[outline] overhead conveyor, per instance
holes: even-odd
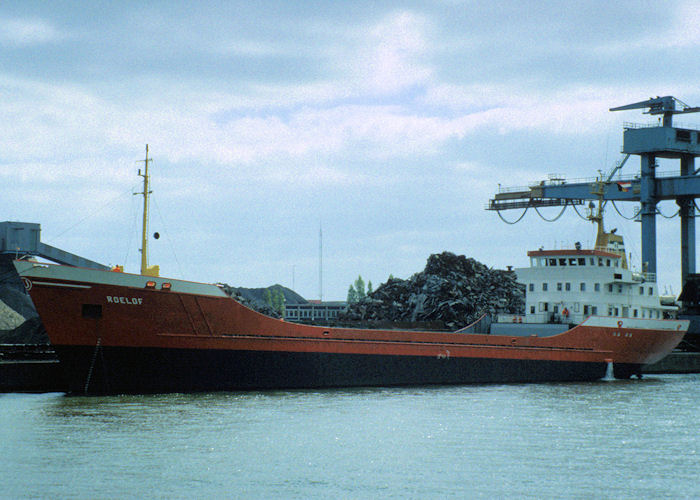
[[[34,223],[5,221],[0,223],[0,254],[6,254],[19,256],[30,255],[38,256],[57,263],[77,267],[82,267],[106,270],[110,269],[109,267],[41,242],[40,237],[41,229],[40,224]]]

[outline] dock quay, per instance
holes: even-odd
[[[5,392],[65,392],[68,384],[65,380],[55,353],[51,346],[44,345],[0,344],[0,393]]]
[[[651,374],[668,374],[691,373],[700,373],[700,352],[692,352],[674,351],[659,362],[643,367],[643,372]]]

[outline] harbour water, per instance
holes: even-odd
[[[390,388],[92,397],[71,397],[60,394],[0,394],[0,497],[9,498],[543,498],[700,498],[700,374],[688,375],[650,375],[640,380],[587,383]]]

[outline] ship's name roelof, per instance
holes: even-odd
[[[141,305],[143,299],[134,297],[112,296],[106,296],[107,302],[110,303],[114,303],[134,305]]]

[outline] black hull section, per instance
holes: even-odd
[[[628,379],[634,376],[641,379],[642,377],[642,364],[617,363],[613,363],[613,374],[616,379]]]
[[[412,356],[366,355],[293,352],[204,350],[104,347],[70,346],[54,346],[74,393],[148,393],[270,389],[451,384],[523,382],[591,381],[603,378],[606,372],[606,363],[594,363],[471,358],[443,358]]]
[[[606,363],[467,358],[440,358],[416,356],[397,356],[263,351],[239,351],[110,347],[54,346],[67,376],[71,393],[103,394],[218,391],[225,390],[276,389],[375,386],[487,383],[506,382],[552,382],[597,380],[605,377]]]

